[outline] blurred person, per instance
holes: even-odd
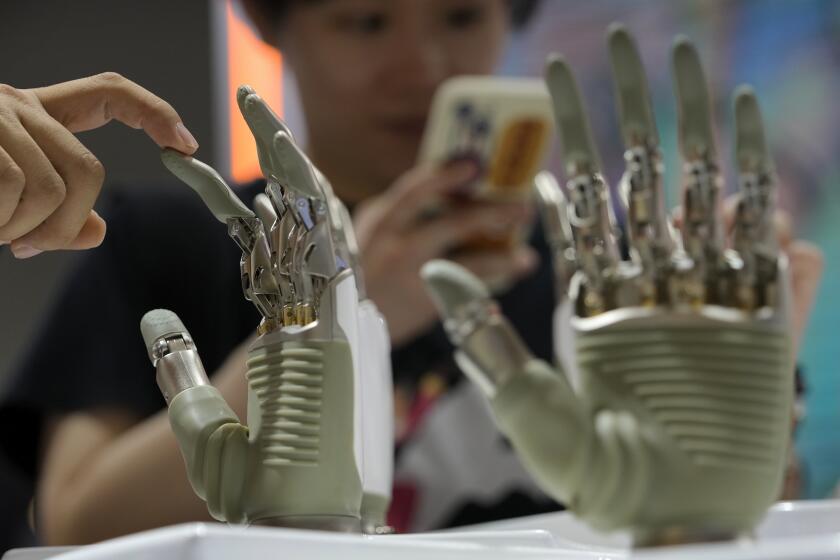
[[[189,189],[146,187],[107,194],[103,214],[110,227],[91,208],[103,181],[103,166],[71,134],[117,120],[146,131],[157,144],[192,153],[198,148],[173,108],[141,87],[112,72],[35,90],[0,89],[0,110],[14,117],[0,143],[6,155],[0,234],[18,258],[28,258],[44,250],[101,246],[85,255],[69,278],[0,405],[3,448],[24,470],[37,478],[35,520],[46,543],[82,543],[162,525],[209,518],[204,505],[192,492],[138,333],[139,319],[146,310],[162,306],[175,310],[189,326],[213,380],[240,416],[245,416],[244,342],[257,326],[258,314],[240,295],[237,248]],[[500,223],[528,223],[533,213],[525,203],[476,203],[429,219],[428,204],[469,183],[482,171],[472,164],[413,167],[432,96],[441,81],[458,74],[487,74],[494,70],[514,21],[534,2],[498,0],[295,0],[270,2],[248,1],[243,5],[267,41],[279,46],[296,76],[304,111],[308,154],[331,181],[337,194],[354,210],[368,292],[387,319],[392,339],[394,370],[405,394],[421,374],[438,368],[454,379],[450,348],[417,273],[427,259],[450,255],[483,278],[504,279],[512,287],[503,298],[524,327],[536,352],[547,359],[551,353],[550,315],[544,303],[552,298],[551,278],[542,241],[508,250],[452,255],[452,249],[478,234],[497,229]],[[534,505],[523,512],[557,508],[528,483]],[[248,202],[264,187],[262,181],[240,187],[239,195]],[[515,460],[487,419],[500,453]],[[473,503],[449,500],[454,512]],[[467,520],[486,520],[480,509]],[[446,472],[431,472],[434,478],[446,480]],[[401,528],[413,528],[406,515]],[[444,515],[434,523],[449,524]]]
[[[139,317],[154,306],[174,309],[190,329],[215,384],[241,417],[245,407],[244,361],[246,341],[258,322],[258,314],[240,293],[237,249],[194,195],[184,188],[145,188],[117,194],[105,206],[111,229],[105,237],[104,221],[90,210],[103,179],[102,166],[69,134],[117,119],[147,131],[157,144],[192,153],[197,147],[172,108],[149,92],[115,74],[34,90],[2,89],[0,111],[18,116],[18,134],[0,136],[0,145],[8,156],[0,190],[16,189],[0,207],[12,218],[0,232],[21,259],[54,248],[102,246],[86,255],[68,281],[0,407],[0,437],[13,458],[37,479],[36,516],[39,532],[48,543],[82,543],[162,525],[209,518],[204,505],[191,491],[138,330]],[[307,153],[331,181],[338,195],[354,210],[368,292],[388,320],[392,339],[399,443],[392,521],[402,530],[420,530],[551,510],[558,507],[538,490],[494,427],[479,397],[450,364],[451,350],[417,274],[420,265],[503,221],[528,222],[532,212],[522,205],[474,204],[457,215],[443,214],[431,222],[421,218],[428,202],[463,187],[481,171],[469,165],[413,168],[432,94],[447,76],[492,73],[505,44],[513,16],[534,3],[499,0],[246,0],[243,5],[267,41],[279,47],[298,80],[308,138]],[[500,299],[503,308],[536,354],[550,360],[552,281],[545,244],[537,227],[532,245],[504,253],[456,255],[456,259],[483,278],[506,276],[511,287]],[[814,283],[803,282],[800,310],[806,314]],[[239,196],[249,201],[264,185],[260,182],[241,187]]]

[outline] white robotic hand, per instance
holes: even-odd
[[[351,225],[325,177],[319,173],[295,143],[288,129],[250,87],[242,86],[238,92],[239,107],[255,138],[261,167],[267,179],[266,193],[256,196],[254,213],[245,206],[213,169],[191,157],[166,149],[161,156],[165,165],[199,194],[215,216],[224,223],[243,252],[240,264],[243,292],[263,315],[257,340],[250,347],[248,363],[248,425],[242,426],[215,389],[209,386],[191,337],[174,314],[160,309],[144,316],[143,333],[168,404],[171,423],[183,451],[193,486],[216,518],[230,522],[248,522],[343,531],[382,531],[390,499],[391,453],[393,441],[390,355],[384,323],[371,302],[360,299]]]
[[[679,110],[680,142],[684,163],[682,232],[671,230],[662,201],[662,163],[644,74],[633,39],[621,26],[610,29],[609,45],[617,87],[627,169],[620,187],[628,218],[630,260],[621,259],[608,191],[574,77],[562,57],[550,57],[546,75],[565,155],[568,199],[547,174],[537,178],[537,190],[553,253],[558,290],[570,292],[576,361],[581,377],[580,395],[574,394],[563,375],[532,356],[477,279],[453,263],[433,260],[422,272],[457,350],[456,359],[466,373],[486,390],[499,425],[545,490],[599,529],[630,528],[640,546],[731,537],[751,530],[779,493],[788,441],[793,385],[785,258],[775,245],[772,218],[775,202],[773,174],[755,96],[746,88],[736,94],[736,152],[742,186],[731,249],[726,246],[719,206],[720,179],[714,147],[708,93],[696,49],[685,39],[675,41],[673,66]]]

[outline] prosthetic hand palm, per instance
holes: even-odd
[[[609,44],[619,102],[626,166],[620,189],[628,220],[630,260],[621,260],[607,188],[572,72],[561,57],[549,59],[546,79],[553,101],[566,164],[568,200],[550,175],[540,175],[536,186],[553,255],[558,289],[571,297],[576,359],[583,383],[575,395],[563,373],[532,356],[478,280],[452,262],[432,261],[422,271],[454,345],[459,366],[486,391],[499,426],[545,490],[591,524],[602,529],[631,529],[639,545],[725,538],[750,530],[778,495],[789,432],[793,379],[787,312],[786,262],[775,245],[772,218],[775,200],[773,170],[766,149],[756,98],[747,88],[738,92],[735,105],[737,161],[741,188],[734,226],[733,249],[726,248],[719,210],[720,179],[713,140],[709,98],[698,56],[691,43],[678,39],[673,50],[673,68],[679,111],[679,136],[684,163],[682,231],[672,231],[664,210],[661,182],[663,168],[643,69],[633,40],[621,27],[610,31]]]
[[[266,193],[256,197],[253,212],[243,204],[211,167],[170,149],[162,152],[163,163],[199,195],[243,251],[240,265],[243,293],[263,315],[257,339],[248,351],[248,425],[241,425],[216,389],[209,385],[192,340],[180,320],[171,311],[155,310],[145,315],[141,327],[167,403],[171,424],[184,454],[191,483],[215,518],[233,523],[263,523],[347,531],[382,527],[390,499],[392,434],[389,341],[382,317],[363,293],[348,214],[326,180],[296,146],[288,129],[249,87],[241,87],[237,95],[241,111],[255,138],[261,168],[267,180]]]

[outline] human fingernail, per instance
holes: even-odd
[[[12,252],[17,259],[27,259],[42,253],[42,251],[33,247],[26,245],[19,245],[12,248]]]
[[[177,135],[185,145],[194,151],[198,148],[198,143],[194,137],[183,124],[182,122],[178,122],[175,127]]]

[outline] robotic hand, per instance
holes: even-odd
[[[140,325],[169,410],[170,422],[181,447],[195,492],[206,501],[213,517],[233,523],[256,523],[344,531],[381,531],[390,500],[393,429],[389,340],[383,318],[359,288],[361,279],[348,214],[326,180],[297,147],[289,130],[253,90],[244,85],[238,92],[239,107],[255,138],[261,168],[267,180],[266,193],[256,196],[253,212],[245,206],[211,167],[179,152],[165,149],[161,158],[169,170],[195,190],[243,251],[240,266],[243,292],[263,316],[248,358],[248,425],[243,427],[215,388],[209,385],[193,341],[175,313],[165,310],[150,311]]]
[[[500,427],[545,490],[598,529],[631,529],[638,546],[729,538],[750,531],[779,493],[788,441],[793,385],[787,305],[786,259],[775,244],[772,217],[775,201],[774,177],[755,96],[747,87],[738,91],[735,102],[736,152],[741,187],[733,231],[733,249],[726,249],[719,211],[720,178],[713,139],[709,97],[697,51],[685,38],[675,41],[673,66],[679,110],[679,138],[684,163],[682,231],[672,231],[664,210],[661,184],[663,168],[643,69],[632,37],[619,25],[609,32],[609,46],[618,96],[626,165],[620,191],[628,216],[630,260],[620,258],[607,188],[573,75],[563,58],[551,57],[545,77],[552,97],[568,174],[567,199],[550,175],[542,174],[535,184],[553,252],[558,290],[569,292],[577,362],[582,378],[579,394],[574,393],[563,374],[532,355],[498,309],[485,287],[465,270],[448,261],[431,261],[422,273],[439,308],[462,370],[485,391]]]

